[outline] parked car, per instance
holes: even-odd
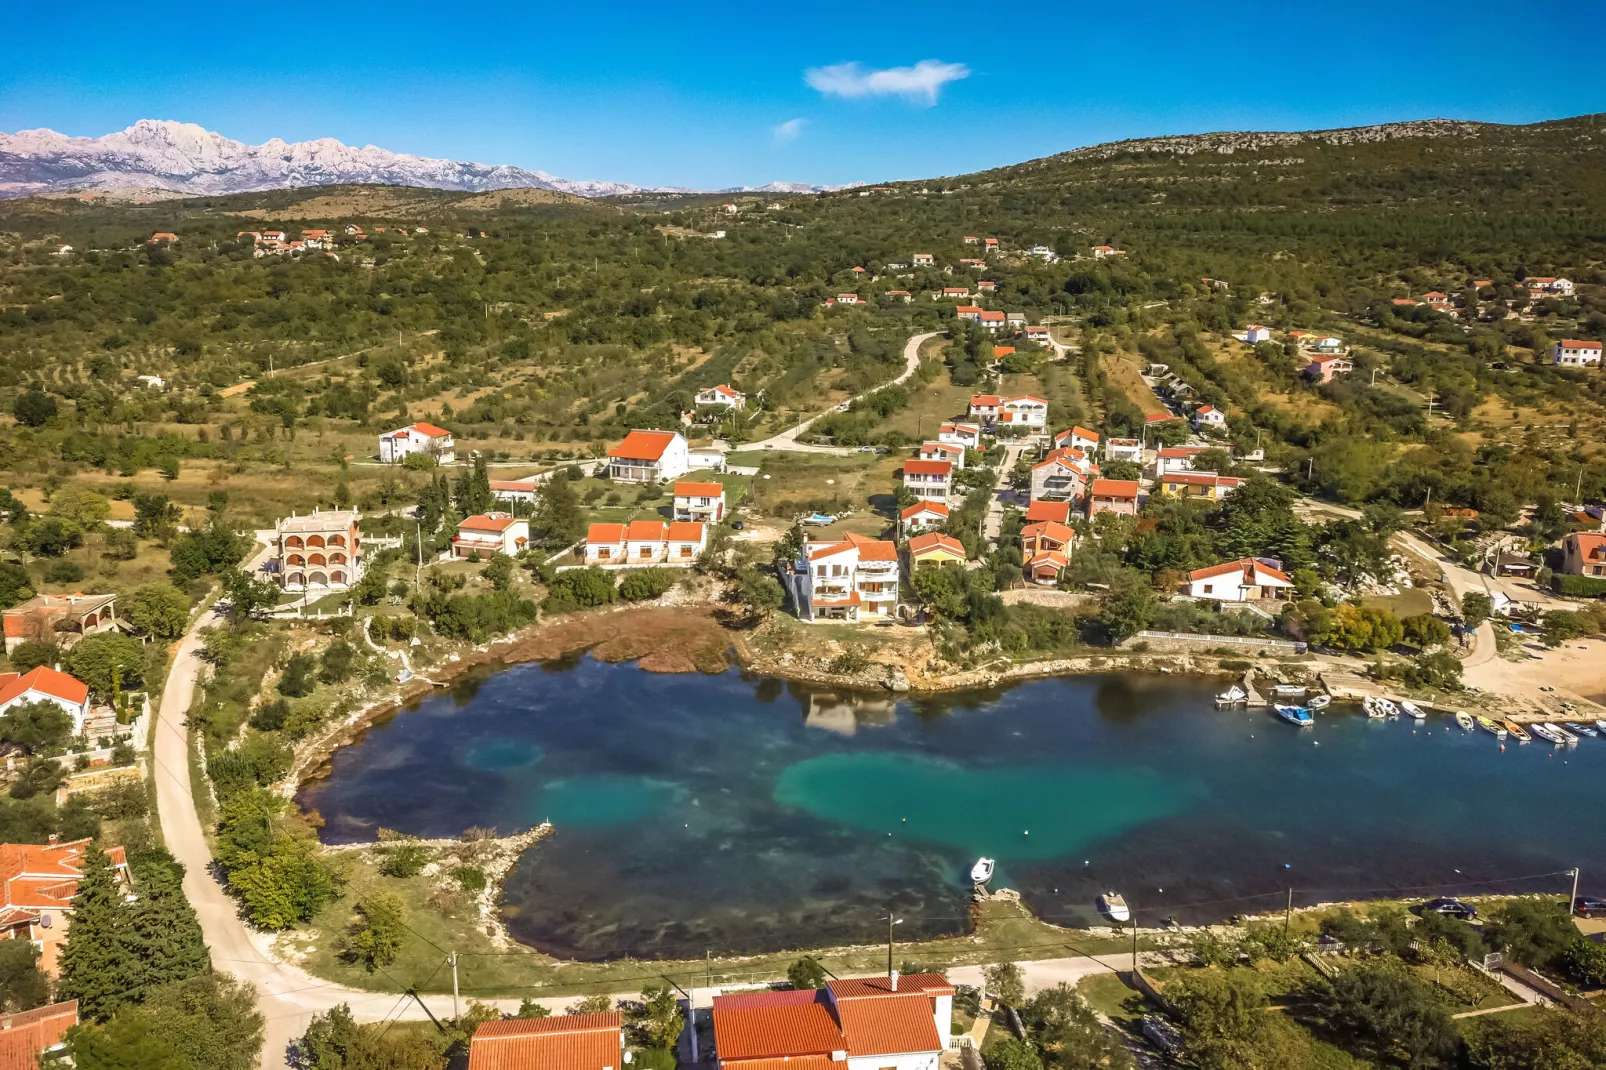
[[[1445,916],[1458,918],[1462,920],[1469,921],[1477,916],[1477,910],[1469,904],[1452,897],[1439,897],[1423,903],[1419,910],[1423,912],[1434,912]]]
[[[1606,916],[1606,899],[1590,896],[1579,896],[1574,899],[1573,907],[1576,914],[1588,918],[1601,917]]]

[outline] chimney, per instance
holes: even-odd
[[[893,993],[898,991],[899,973],[897,970],[891,970],[889,975],[890,989]]]
[[[58,841],[58,835],[54,833],[48,835],[48,846],[55,846]]]

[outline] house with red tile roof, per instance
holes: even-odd
[[[1034,430],[1045,428],[1048,406],[1046,399],[1032,395],[1018,395],[1000,398],[997,418],[1000,428]]]
[[[689,470],[688,444],[678,432],[636,429],[630,432],[620,444],[609,450],[609,477],[615,481],[628,482],[655,482],[677,479]]]
[[[1082,451],[1089,456],[1095,456],[1100,448],[1101,438],[1099,433],[1077,425],[1055,435],[1053,442],[1055,448],[1073,448]]]
[[[27,1010],[0,1015],[0,1070],[33,1070],[39,1065],[41,1054],[62,1052],[65,1048],[65,1036],[68,1030],[79,1023],[77,999]]]
[[[1161,483],[1166,493],[1174,496],[1219,501],[1240,487],[1244,481],[1240,478],[1220,475],[1214,472],[1189,472],[1172,473],[1164,477]]]
[[[1030,501],[1035,502],[1039,500],[1067,500],[1080,498],[1085,491],[1088,477],[1092,467],[1080,450],[1053,450],[1048,457],[1031,467]]]
[[[1227,426],[1227,419],[1224,413],[1213,405],[1207,404],[1202,404],[1195,409],[1192,415],[1192,421],[1195,427],[1201,429],[1207,427],[1211,427],[1224,430]]]
[[[889,977],[832,980],[825,989],[743,993],[715,997],[712,1012],[714,1038],[720,1070],[934,1070],[950,1042],[953,988],[938,974],[899,977],[895,972]]]
[[[521,502],[533,505],[538,498],[541,476],[529,476],[514,480],[502,480],[492,479],[488,481],[494,500],[501,502]]]
[[[421,452],[433,457],[438,464],[452,464],[455,460],[455,443],[451,432],[432,423],[418,422],[381,435],[379,441],[379,455],[382,463],[400,463],[410,453]]]
[[[1594,532],[1573,532],[1563,538],[1563,570],[1571,575],[1606,577],[1606,535]]]
[[[849,532],[838,542],[805,541],[802,560],[794,567],[807,580],[804,603],[799,609],[799,618],[810,622],[824,620],[850,621],[891,619],[896,615],[900,576],[898,552],[895,544]]]
[[[940,460],[951,462],[956,470],[963,469],[965,448],[956,444],[938,441],[934,442],[929,441],[924,443],[918,448],[917,457],[921,460],[935,461]]]
[[[673,490],[673,513],[676,520],[718,523],[724,519],[726,508],[725,486],[720,482],[676,481]]]
[[[938,442],[956,445],[966,448],[979,449],[983,429],[980,423],[961,421],[946,421],[939,426]],[[974,405],[975,398],[971,401]]]
[[[722,384],[699,390],[695,397],[694,404],[698,407],[720,407],[732,410],[742,410],[745,406],[745,394],[734,389],[727,384]]]
[[[1062,524],[1068,524],[1071,510],[1071,501],[1062,501],[1042,500],[1031,502],[1025,512],[1023,519],[1028,524],[1047,521],[1051,521]]]
[[[1088,492],[1087,513],[1089,518],[1105,512],[1127,515],[1137,515],[1140,503],[1140,488],[1137,480],[1094,479]]]
[[[41,945],[40,967],[53,974],[59,949],[69,927],[79,879],[83,876],[83,859],[90,839],[60,842],[52,835],[48,844],[0,844],[0,937],[30,939]],[[104,849],[118,881],[128,882],[126,850],[119,845]]]
[[[625,531],[626,563],[633,565],[647,565],[659,563],[664,559],[667,547],[668,524],[660,520],[637,520],[627,523]]]
[[[501,1019],[480,1024],[470,1042],[467,1070],[625,1070],[621,1014],[617,1011],[596,1014],[566,1015],[532,1019]]]
[[[1555,277],[1529,277],[1523,280],[1523,285],[1529,288],[1530,292],[1544,295],[1565,296],[1572,296],[1575,291],[1575,284],[1568,279]]]
[[[156,232],[146,243],[151,245],[160,244],[169,244],[178,242],[179,238],[176,234],[169,232]]]
[[[899,290],[888,290],[886,296],[889,298],[899,299],[905,303],[912,301],[912,294],[910,291],[898,289]]]
[[[1044,521],[1025,525],[1020,534],[1023,557],[1028,558],[1050,551],[1055,551],[1068,555],[1075,539],[1075,531],[1067,525],[1054,521]]]
[[[1152,426],[1159,423],[1163,423],[1181,419],[1181,417],[1173,413],[1166,412],[1164,413],[1150,413],[1145,416],[1145,420],[1146,426]]]
[[[1128,461],[1139,464],[1143,463],[1143,456],[1144,452],[1142,439],[1116,438],[1112,437],[1106,441],[1104,449],[1108,461]]]
[[[946,503],[930,501],[920,501],[902,510],[900,514],[900,526],[903,533],[908,534],[940,526],[947,523],[950,516],[950,508]]]
[[[1564,339],[1553,343],[1552,360],[1554,365],[1576,367],[1601,365],[1603,347],[1601,342],[1588,340]]]
[[[1421,301],[1436,310],[1444,311],[1451,307],[1451,298],[1441,291],[1430,291],[1422,296]]]
[[[4,648],[8,653],[21,643],[33,640],[46,641],[62,647],[70,647],[85,636],[111,630],[122,630],[115,611],[116,594],[78,594],[60,595],[40,594],[4,611],[0,618],[3,624]]]
[[[1114,248],[1108,245],[1099,245],[1092,248],[1092,251],[1095,258],[1106,258],[1116,256],[1126,256],[1126,251]]]
[[[967,414],[984,422],[990,422],[996,419],[999,413],[1002,398],[998,395],[988,394],[974,394],[969,399]]]
[[[1294,589],[1294,582],[1285,572],[1263,561],[1251,557],[1192,571],[1184,592],[1192,597],[1234,602],[1286,598]]]
[[[918,499],[947,502],[951,491],[954,466],[947,460],[926,460],[912,459],[904,462],[902,469],[903,484]]]
[[[1178,472],[1191,472],[1194,458],[1204,451],[1205,447],[1193,446],[1177,446],[1173,447],[1163,447],[1157,451],[1155,460],[1156,478],[1161,479]]]
[[[834,300],[836,304],[843,305],[854,305],[858,304],[860,300],[857,293],[839,293]]]
[[[620,523],[594,523],[589,526],[584,549],[584,560],[587,565],[615,565],[623,563],[625,559],[625,525]]]
[[[932,531],[915,535],[909,540],[908,547],[911,571],[919,567],[948,564],[963,564],[968,556],[962,542],[955,537]]]
[[[1336,355],[1318,355],[1313,357],[1303,370],[1304,377],[1323,383],[1332,381],[1336,376],[1354,371],[1354,364],[1348,357]]]
[[[912,263],[916,266],[928,266],[934,264],[934,258],[932,254],[926,253],[914,253],[912,257]]]
[[[672,566],[691,567],[707,546],[707,525],[699,521],[676,520],[668,524],[665,536],[664,564]]]
[[[1069,564],[1068,556],[1058,551],[1046,551],[1034,555],[1024,562],[1023,569],[1028,580],[1040,586],[1056,586],[1063,571]]]
[[[73,719],[73,735],[81,733],[89,710],[89,691],[87,685],[75,677],[49,666],[41,665],[21,674],[10,672],[0,673],[0,715],[14,706],[39,702],[47,702],[59,707]]]
[[[529,542],[528,519],[517,518],[507,513],[493,512],[468,517],[459,523],[457,534],[452,540],[452,557],[462,559],[487,558],[497,553],[515,556],[526,548]]]

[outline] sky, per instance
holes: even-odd
[[[8,48],[0,69],[0,132],[43,127],[86,137],[123,129],[139,118],[191,121],[246,143],[326,137],[420,155],[524,167],[568,178],[714,189],[776,181],[843,183],[959,174],[1122,138],[1222,130],[1323,128],[1436,117],[1520,123],[1606,110],[1606,81],[1560,58],[1606,36],[1606,4],[1578,4],[1539,14],[1484,0],[1418,10],[1363,0],[1262,3],[980,4],[793,5],[416,3],[285,2],[255,5],[5,1]]]

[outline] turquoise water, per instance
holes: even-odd
[[[306,787],[299,800],[323,815],[327,841],[371,840],[379,825],[423,836],[452,836],[474,825],[513,831],[550,817],[557,832],[523,857],[505,887],[511,932],[530,945],[573,958],[682,957],[880,939],[889,907],[905,919],[903,937],[961,931],[967,922],[969,868],[979,854],[999,859],[995,886],[1010,885],[1045,919],[1096,924],[1093,900],[1105,889],[1121,890],[1142,920],[1202,921],[1281,906],[1293,886],[1297,903],[1384,894],[1564,889],[1556,870],[1581,865],[1585,891],[1606,892],[1606,830],[1598,803],[1606,777],[1606,740],[1586,740],[1571,753],[1464,733],[1445,720],[1372,722],[1350,710],[1321,713],[1314,729],[1297,730],[1262,712],[1212,710],[1212,682],[1171,676],[1118,675],[1037,680],[1002,691],[913,700],[839,695],[745,674],[665,676],[584,658],[476,675],[392,718],[334,756],[331,775]]]

